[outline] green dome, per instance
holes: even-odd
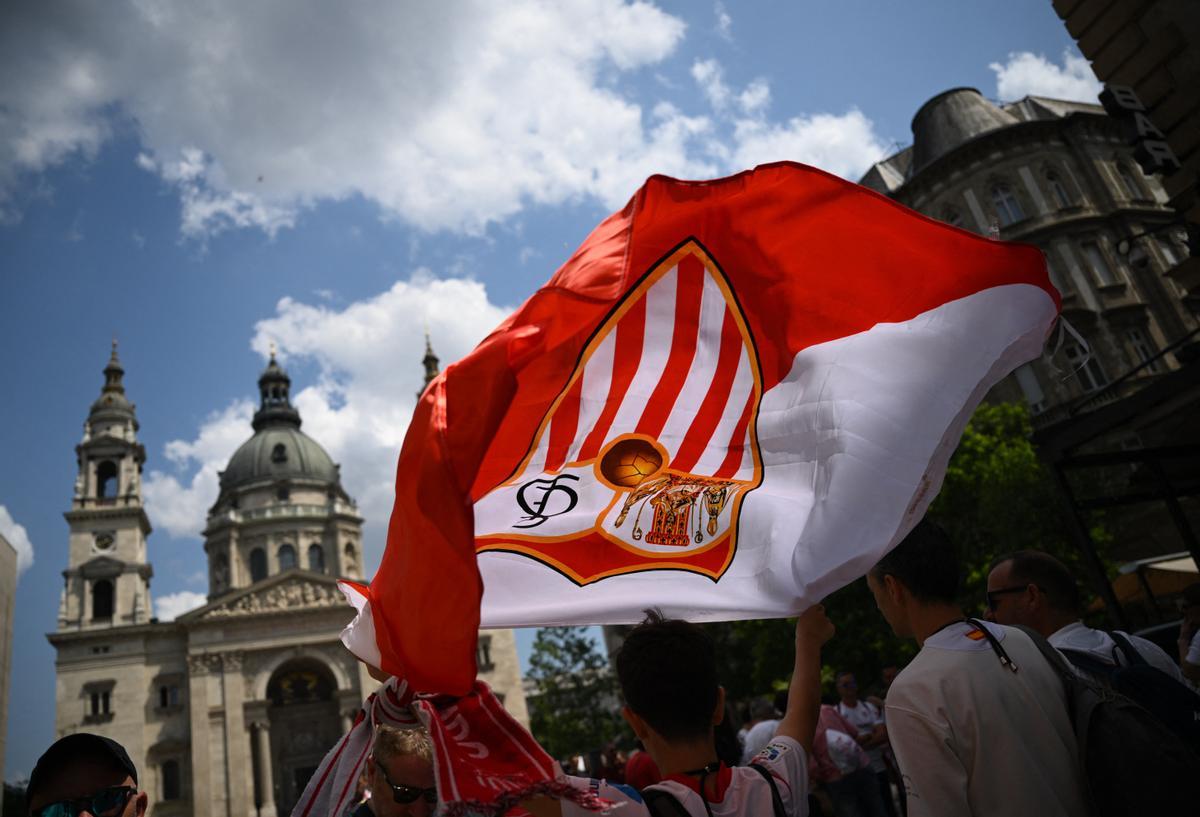
[[[289,479],[315,480],[332,484],[339,483],[339,469],[320,445],[297,428],[289,425],[273,424],[258,431],[235,452],[220,477],[221,493],[253,483]]]

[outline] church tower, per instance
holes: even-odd
[[[123,382],[124,371],[119,360],[114,339],[110,360],[104,370],[105,382],[100,395],[92,405],[84,426],[83,440],[76,448],[78,468],[71,509],[64,514],[69,526],[69,554],[58,618],[58,631],[104,628],[149,622],[152,616],[150,590],[151,566],[148,561],[146,544],[151,528],[142,500],[141,473],[146,451],[137,438],[138,425],[134,406],[126,397]]]
[[[422,361],[425,370],[424,381],[421,389],[417,395],[418,401],[429,385],[438,375],[440,371],[439,364],[439,360],[432,349],[430,337],[428,331],[425,334],[425,354]]]

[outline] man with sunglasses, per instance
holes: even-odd
[[[397,729],[381,725],[376,729],[374,747],[367,761],[367,775],[370,782],[371,797],[355,811],[354,817],[425,817],[434,813],[438,803],[433,764],[433,749],[431,739],[424,728]]]
[[[87,733],[76,733],[62,738],[50,747],[39,759],[31,775],[26,794],[28,817],[144,817],[148,801],[147,793],[139,792],[136,769],[123,747],[109,738]]]
[[[1076,582],[1068,567],[1051,555],[1036,550],[1021,550],[994,560],[987,581],[987,618],[1001,624],[1026,626],[1038,632],[1075,663],[1074,654],[1083,654],[1111,666],[1127,666],[1129,661],[1110,633],[1088,627],[1081,620],[1081,602]],[[1125,633],[1119,633],[1144,661],[1182,684],[1184,680],[1179,668],[1167,653],[1151,641]]]

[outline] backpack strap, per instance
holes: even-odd
[[[1131,642],[1125,635],[1116,631],[1109,633],[1114,642],[1114,659],[1116,650],[1119,650],[1125,657],[1128,666],[1149,665],[1147,661],[1140,655]]]
[[[652,817],[691,817],[680,802],[670,793],[661,789],[652,788],[648,787],[641,792],[645,804]]]
[[[984,624],[976,619],[968,617],[964,620],[972,625],[982,633],[989,643],[992,649],[999,659],[1002,665],[1006,667],[1014,673],[1018,671],[1017,665],[1013,662],[997,639],[984,625]]]
[[[752,762],[748,766],[757,772],[762,775],[767,782],[771,792],[772,802],[774,817],[787,817],[784,808],[783,803],[773,776],[769,770],[758,764]]]

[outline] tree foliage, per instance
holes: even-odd
[[[1051,476],[1038,457],[1031,439],[1031,425],[1026,407],[1015,404],[983,404],[974,413],[949,464],[942,489],[930,508],[930,516],[945,528],[959,548],[964,572],[962,603],[969,614],[981,614],[986,578],[992,560],[1000,555],[1025,548],[1044,550],[1063,560],[1080,575],[1085,575]],[[903,665],[917,650],[914,643],[896,638],[878,611],[864,579],[860,579],[830,595],[823,603],[838,632],[823,651],[824,678],[831,682],[834,671],[854,670],[862,688],[870,690],[885,665]],[[786,687],[792,664],[792,621],[738,621],[708,626],[719,648],[721,678],[731,701],[742,701]],[[1096,525],[1092,536],[1103,540],[1103,527]]]
[[[605,744],[623,733],[624,725],[620,715],[616,681],[605,658],[582,626],[544,627],[537,632],[531,653],[529,678],[535,685],[535,697],[530,701],[531,731],[545,749],[553,756],[561,758],[603,748]]]

